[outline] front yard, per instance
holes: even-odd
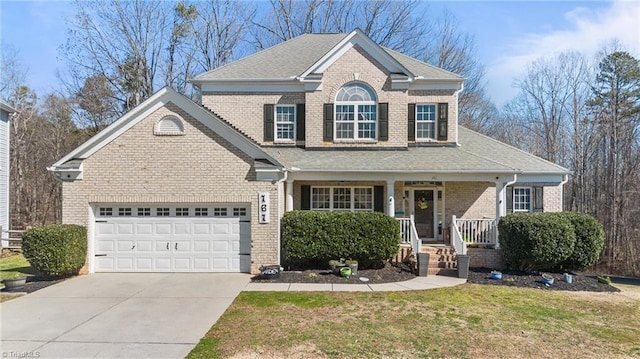
[[[402,292],[347,293],[243,292],[190,354],[188,358],[282,358],[366,358],[383,357],[404,358],[423,357],[448,358],[565,358],[640,357],[640,293],[627,289],[619,293],[552,292],[547,290],[471,284],[426,291]]]

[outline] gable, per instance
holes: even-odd
[[[72,160],[82,160],[90,157],[95,153],[130,130],[142,121],[146,119],[160,109],[170,104],[179,109],[213,132],[219,135],[251,159],[264,159],[276,165],[279,163],[260,149],[260,147],[227,123],[210,112],[169,88],[164,88],[80,146],[51,166],[49,170],[56,172],[69,170],[66,163]],[[81,175],[81,165],[79,170]],[[150,134],[154,133],[153,129]]]

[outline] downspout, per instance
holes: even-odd
[[[278,191],[277,200],[278,216],[277,221],[277,261],[278,265],[281,265],[281,219],[283,214],[282,209],[282,194],[279,189],[284,187],[284,183],[287,179],[289,170],[287,168],[283,168],[284,174],[283,178],[277,181],[277,193]]]
[[[506,204],[503,202],[507,200],[505,195],[504,197],[504,191],[500,191],[503,193],[500,197],[500,201],[498,211],[498,213],[496,213],[495,234],[495,249],[500,249],[499,235],[498,222],[500,219],[499,213],[500,215],[502,212],[502,206],[505,205],[505,216],[506,214]],[[517,174],[513,174],[513,180],[506,182],[504,186],[504,189],[506,192],[507,187],[516,183],[517,181]],[[496,183],[496,191],[498,190],[497,185],[498,187],[498,183]]]
[[[560,205],[561,211],[564,211],[564,186],[568,181],[569,178],[567,174],[563,175],[563,179],[560,185],[562,191],[561,196],[561,207]]]

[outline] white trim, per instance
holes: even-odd
[[[274,107],[274,112],[273,116],[274,124],[274,143],[295,143],[296,139],[297,121],[297,104],[276,104]],[[293,122],[292,139],[282,139],[278,138],[278,114],[277,109],[280,108],[285,108],[283,107],[293,108]],[[287,124],[285,121],[283,124]]]
[[[438,201],[437,197],[439,189],[443,191],[443,199],[445,194],[444,191],[444,187],[440,186],[426,186],[414,187],[408,186],[404,188],[409,188],[410,198],[409,207],[410,205],[410,213],[415,219],[415,191],[432,191],[433,195],[433,224],[433,237],[429,237],[421,238],[419,239],[434,240],[438,240],[439,235],[438,232]]]
[[[287,93],[297,93],[311,91],[322,90],[322,83],[317,81],[311,82],[305,81],[303,84],[301,81],[294,79],[289,79],[279,82],[254,80],[256,82],[248,81],[239,81],[221,80],[201,85],[200,88],[203,94],[219,92],[233,92],[260,93],[264,92]]]
[[[361,47],[379,63],[392,73],[402,73],[407,75],[411,79],[415,77],[409,70],[402,65],[385,50],[368,37],[361,30],[357,29],[348,35],[329,51],[320,59],[306,70],[300,77],[304,78],[311,74],[315,74],[322,73],[336,61],[345,53],[356,45]]]
[[[433,80],[426,79],[416,81],[409,84],[408,89],[411,90],[450,90],[459,91],[463,89],[463,80],[443,80],[431,79]]]
[[[418,142],[432,142],[437,141],[438,123],[438,113],[439,107],[437,103],[416,103],[415,108],[415,141]],[[433,121],[418,121],[418,106],[434,106],[434,117]],[[419,137],[418,134],[419,133],[418,128],[418,123],[433,123],[433,137]]]
[[[169,88],[165,87],[102,131],[74,150],[47,169],[57,171],[59,166],[72,159],[78,158],[85,159],[90,156],[154,112],[168,103],[172,103],[203,124],[212,131],[220,135],[251,158],[258,159],[266,159],[273,163],[278,164],[276,160],[263,151],[259,146],[238,132],[216,116],[184,96]]]
[[[310,191],[310,210],[317,211],[328,211],[363,212],[375,212],[375,195],[373,186],[311,186]],[[371,192],[371,209],[355,209],[355,189],[360,188],[369,189]],[[345,188],[350,189],[350,208],[348,209],[338,208],[337,210],[334,206],[334,189],[343,189]],[[314,208],[313,195],[313,190],[316,189],[329,189],[329,208]]]
[[[528,213],[533,212],[533,198],[531,198],[535,195],[532,187],[526,186],[516,186],[512,187],[512,209],[514,213],[519,212]],[[516,209],[516,190],[527,190],[528,192],[528,196],[529,200],[528,205],[528,210]]]
[[[88,244],[88,254],[89,258],[88,263],[88,273],[95,273],[95,222],[96,218],[95,213],[95,205],[89,205],[87,210],[88,210],[87,236]]]

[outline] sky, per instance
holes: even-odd
[[[474,36],[480,61],[486,68],[487,93],[499,107],[515,96],[518,91],[513,85],[515,79],[522,77],[529,63],[543,57],[550,57],[564,51],[578,51],[595,61],[596,54],[607,42],[614,38],[618,39],[626,50],[636,57],[640,57],[640,1],[635,0],[549,1],[486,0],[482,1],[450,0],[446,1],[429,1],[424,8],[438,16],[445,7],[457,17],[459,27]],[[36,1],[0,0],[0,42],[18,48],[18,57],[28,71],[27,83],[41,95],[61,88],[56,74],[64,69],[64,62],[59,55],[59,49],[66,41],[66,20],[74,15],[73,3],[69,1],[40,0]]]

